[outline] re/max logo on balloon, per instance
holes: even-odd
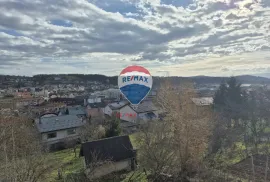
[[[142,76],[125,76],[127,77],[123,77],[122,80],[123,84],[125,82],[134,81],[132,80],[136,81],[140,81],[148,83],[148,77]]]

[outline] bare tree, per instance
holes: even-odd
[[[83,143],[84,142],[89,140],[93,140],[103,138],[105,136],[105,132],[106,132],[104,127],[101,125],[96,124],[87,122],[81,129],[80,133],[80,137]]]
[[[208,141],[210,134],[211,111],[206,109],[201,115],[197,115],[196,108],[190,99],[197,96],[191,84],[189,83],[182,84],[180,88],[175,89],[172,85],[167,82],[161,88],[158,93],[156,104],[167,114],[163,121],[154,122],[154,121],[148,123],[148,125],[143,128],[141,134],[138,135],[137,139],[140,151],[139,154],[139,163],[151,173],[154,178],[151,180],[155,181],[160,178],[161,175],[170,175],[175,181],[180,179],[183,180],[187,178],[192,173],[197,171],[201,163],[208,146]]]
[[[50,163],[47,163],[47,157],[48,156],[44,155],[43,149],[37,135],[36,130],[32,127],[32,123],[27,120],[23,118],[15,117],[4,117],[0,116],[0,131],[1,135],[0,144],[1,149],[0,152],[0,168],[5,170],[0,170],[0,178],[8,181],[23,182],[34,182],[41,181],[45,177],[47,173],[50,169]]]

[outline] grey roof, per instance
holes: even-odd
[[[79,95],[74,97],[76,98],[74,99],[87,99],[88,97],[88,95]]]
[[[150,112],[145,114],[148,119],[154,119],[158,117],[154,114],[156,113]]]
[[[90,95],[89,97],[88,95],[88,99],[96,99],[100,97],[94,95]]]
[[[107,105],[103,102],[99,102],[101,103],[89,103],[88,105],[92,108],[103,108]]]
[[[94,141],[89,142],[81,144],[80,156],[84,156],[85,158],[85,162],[86,166],[90,166],[88,165],[95,160],[102,161],[108,160],[115,161],[120,161],[133,158],[136,156],[136,151],[134,150],[131,142],[129,136],[118,136],[116,137],[112,137]]]
[[[60,115],[62,116],[58,116],[41,118],[41,124],[39,123],[39,119],[36,119],[35,122],[37,126],[39,132],[41,133],[60,130],[71,128],[76,128],[81,126],[84,125],[84,122],[76,116],[74,115]]]
[[[68,107],[69,113],[69,115],[82,115],[86,114],[85,108],[81,106],[75,106],[71,107]]]
[[[133,108],[131,105],[131,108],[137,113],[143,113],[147,112],[156,111],[158,110],[153,104],[151,101],[144,101],[146,102],[141,102],[138,106],[137,108]]]
[[[213,103],[213,97],[203,97],[199,98],[192,98],[191,100],[198,106],[203,106],[212,105]]]
[[[127,101],[122,101],[118,102],[110,103],[109,106],[112,110],[116,110],[121,108],[129,104],[129,102]]]

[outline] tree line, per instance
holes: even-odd
[[[43,83],[47,80],[48,81],[54,81],[54,78],[56,77],[63,78],[57,82],[61,83],[63,79],[64,80],[82,81],[84,82],[91,81],[96,81],[102,83],[108,83],[116,85],[117,83],[117,76],[110,77],[108,76],[96,74],[90,75],[92,74],[62,74],[48,75],[42,74],[44,75],[34,75],[33,77],[33,81],[37,83],[37,82],[42,84]]]

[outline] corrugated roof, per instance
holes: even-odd
[[[63,115],[61,116],[49,117],[41,118],[41,124],[39,123],[39,119],[36,119],[35,122],[37,126],[39,132],[41,133],[60,130],[71,128],[76,128],[84,125],[84,123],[81,119],[74,115]]]
[[[211,105],[213,104],[213,97],[203,97],[199,98],[194,98],[190,99],[198,106],[202,106]]]

